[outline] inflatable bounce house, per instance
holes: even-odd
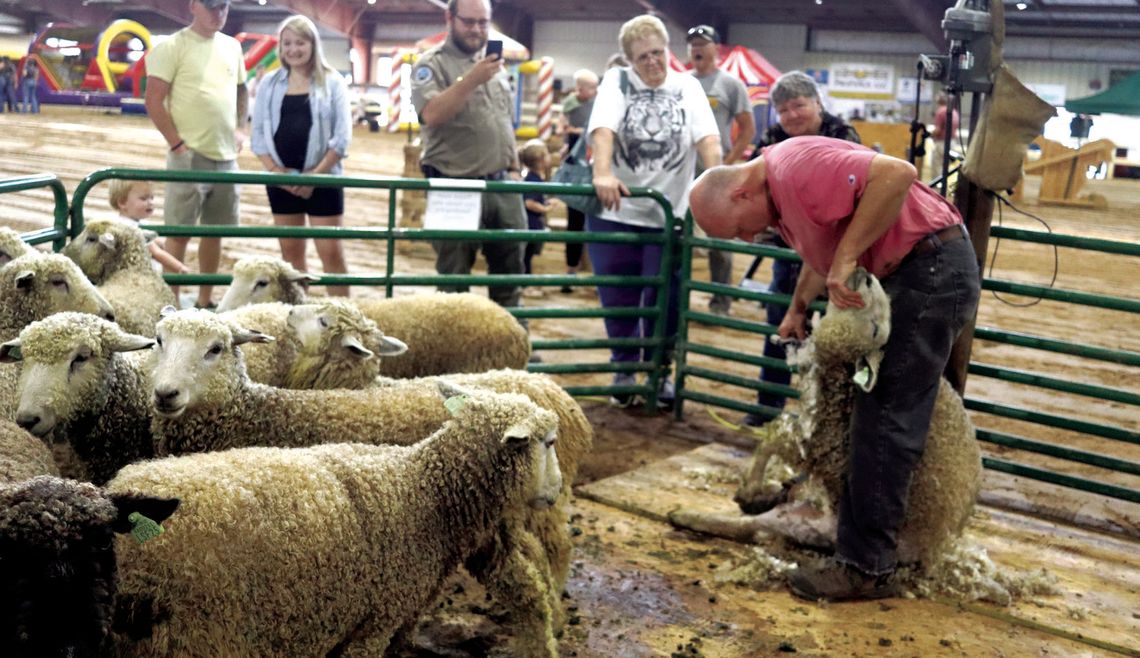
[[[34,37],[25,60],[36,60],[41,72],[38,93],[41,103],[111,106],[119,106],[123,98],[142,97],[142,78],[144,74],[143,58],[151,46],[151,33],[136,21],[121,19],[112,22],[105,28],[76,26],[64,23],[50,23]]]
[[[145,113],[143,102],[146,84],[145,57],[152,47],[152,35],[145,27],[135,21],[120,19],[112,22],[105,28],[76,26],[64,23],[50,23],[34,37],[24,61],[36,60],[41,71],[38,93],[41,103],[120,107],[126,113]],[[242,45],[249,78],[254,77],[259,66],[269,70],[278,66],[276,50],[277,38],[271,35],[240,33],[236,37]]]

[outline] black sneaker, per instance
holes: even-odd
[[[801,598],[814,601],[819,600],[839,601],[880,599],[893,597],[899,595],[899,588],[891,574],[876,575],[868,575],[853,567],[830,559],[823,566],[808,568],[801,567],[789,576],[789,585],[792,593]]]

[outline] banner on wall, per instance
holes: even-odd
[[[894,66],[857,63],[837,63],[830,66],[829,85],[830,95],[837,98],[857,98],[869,100],[895,100]]]

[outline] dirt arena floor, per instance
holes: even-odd
[[[983,499],[966,532],[1000,566],[1023,570],[1045,568],[1058,577],[1060,595],[1026,598],[1006,607],[937,599],[908,599],[826,606],[803,603],[779,587],[727,584],[720,576],[750,559],[751,547],[671,528],[665,515],[679,507],[732,512],[731,493],[748,456],[752,434],[736,425],[739,413],[688,403],[684,420],[613,410],[602,400],[582,399],[597,432],[596,448],[582,466],[572,520],[577,551],[566,597],[569,622],[561,643],[563,656],[753,657],[795,653],[811,656],[1069,656],[1140,655],[1140,506],[988,471]],[[40,116],[0,114],[0,178],[45,172],[58,174],[70,193],[85,174],[106,166],[162,169],[166,149],[147,119],[95,110],[46,106]],[[992,277],[1047,286],[1055,275],[1058,288],[1139,298],[1140,266],[1135,258],[1065,249],[1050,246],[991,240]],[[1133,314],[984,292],[977,325],[1140,353],[1140,323]],[[1140,180],[1091,181],[1087,188],[1108,198],[1109,210],[1095,211],[1037,206],[1037,180],[1029,179],[1022,208],[1044,220],[1054,232],[1140,242]],[[1122,428],[1134,438],[1140,429],[1138,408],[976,376],[966,385],[969,397]],[[1140,393],[1137,368],[977,340],[972,351],[974,361]],[[974,412],[977,426],[1140,463],[1140,446]],[[351,175],[401,175],[405,137],[372,133],[358,127],[345,171]],[[43,190],[4,195],[0,222],[25,231],[51,223],[51,194]],[[1140,478],[986,444],[987,455],[1139,489]],[[381,226],[387,221],[386,192],[347,190],[347,226]],[[600,320],[532,320],[534,339],[604,336]],[[528,288],[527,306],[596,307],[595,291],[580,287],[566,295],[553,288]],[[352,273],[382,272],[386,253],[382,244],[349,240],[345,248]],[[433,273],[431,248],[414,243],[396,250],[399,273]],[[242,222],[253,226],[272,223],[262,187],[243,186]],[[226,239],[222,270],[244,255],[280,253],[275,241]],[[692,339],[710,345],[759,345],[756,338],[730,330],[696,326]],[[563,274],[563,246],[550,243],[534,263],[539,274]],[[545,351],[545,363],[606,361],[604,351]],[[697,389],[746,402],[749,392],[720,383],[695,381]],[[1004,208],[994,224],[1039,229],[1038,221]],[[751,367],[697,358],[693,362],[744,377],[756,376]],[[87,213],[107,213],[105,184],[88,196]],[[760,321],[763,313],[754,303],[737,302],[733,316]],[[605,383],[605,375],[562,377],[566,384]],[[694,277],[707,280],[707,259],[696,259]],[[248,151],[239,160],[243,169],[261,170]],[[692,306],[703,311],[708,297],[696,293]],[[425,655],[479,655],[471,652],[442,651]],[[382,291],[354,289],[353,295],[381,295]],[[310,248],[311,270],[319,273],[319,262]],[[745,257],[737,255],[738,273],[747,265]],[[756,277],[767,280],[766,265]]]

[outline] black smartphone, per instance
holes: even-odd
[[[495,57],[502,58],[503,46],[503,40],[488,40],[486,44],[485,57]]]

